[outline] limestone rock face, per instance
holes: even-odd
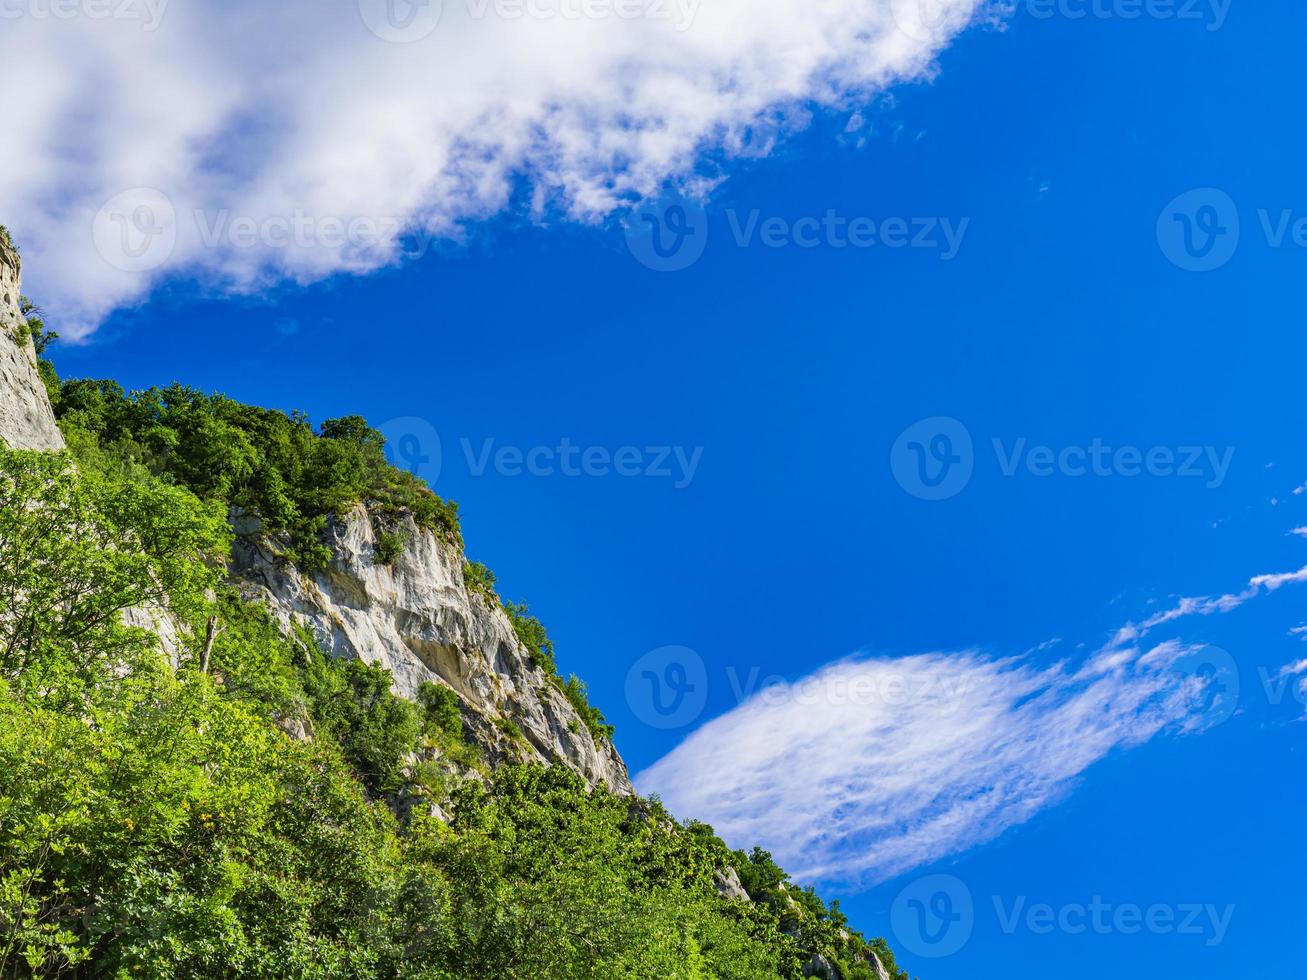
[[[0,237],[0,440],[11,449],[58,450],[64,448],[64,441],[55,421],[45,389],[37,372],[35,351],[29,340],[17,341],[18,336],[25,336],[25,322],[20,311],[21,262],[16,252]]]
[[[564,764],[578,771],[591,786],[602,784],[619,793],[633,793],[626,767],[608,739],[595,740],[571,703],[530,658],[500,605],[466,589],[463,577],[464,557],[460,548],[404,517],[398,530],[407,539],[403,552],[389,565],[374,561],[378,529],[372,516],[361,505],[328,525],[326,542],[333,556],[327,569],[307,574],[277,555],[279,543],[265,535],[256,518],[234,513],[235,540],[231,571],[249,595],[262,600],[285,627],[295,623],[308,628],[322,649],[337,657],[356,658],[391,670],[398,694],[414,699],[422,682],[445,684],[460,696],[465,721],[491,761],[541,761]]]
[[[714,874],[714,885],[719,895],[731,899],[752,900],[747,891],[742,884],[735,868],[729,867],[717,870]]]
[[[329,523],[326,543],[333,554],[329,568],[309,575],[278,557],[279,543],[266,536],[255,518],[235,512],[232,574],[250,595],[262,600],[283,624],[307,626],[323,649],[337,657],[354,658],[388,667],[395,679],[396,693],[414,699],[423,681],[447,685],[460,696],[464,720],[490,761],[540,761],[565,764],[580,773],[591,786],[602,784],[619,793],[634,794],[626,768],[609,739],[595,739],[567,697],[531,660],[499,603],[468,591],[463,580],[463,550],[405,518],[398,529],[408,540],[403,552],[389,566],[374,561],[378,530],[367,510],[361,506]],[[0,438],[9,448],[57,450],[65,447],[28,341],[18,342],[24,326],[19,305],[21,264],[17,253],[0,234]],[[181,639],[167,614],[157,610],[128,610],[124,621],[159,633],[165,653],[176,663]]]

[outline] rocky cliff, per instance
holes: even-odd
[[[324,571],[308,574],[281,558],[278,542],[265,535],[256,517],[235,512],[231,575],[250,596],[260,599],[285,626],[308,627],[322,648],[337,657],[354,658],[387,667],[395,678],[396,693],[413,699],[423,681],[447,685],[459,695],[463,717],[471,736],[490,761],[542,761],[569,765],[592,786],[602,784],[619,793],[633,793],[626,767],[608,738],[596,739],[567,697],[543,670],[534,665],[500,604],[465,587],[462,549],[406,518],[400,530],[406,543],[400,556],[385,564],[375,561],[377,530],[362,505],[329,522],[326,534],[332,558]],[[20,308],[20,258],[0,227],[0,438],[12,449],[60,450],[64,447]],[[178,646],[175,630],[163,611],[131,610],[128,620],[159,632],[164,651],[174,656]]]
[[[20,308],[21,284],[21,262],[6,233],[0,227],[0,438],[9,448],[51,450],[61,449],[64,444],[43,385],[37,372],[35,351],[27,335],[26,324]]]
[[[567,697],[530,658],[500,604],[466,588],[463,572],[465,560],[460,548],[406,518],[400,527],[405,549],[389,564],[376,561],[377,528],[367,510],[362,505],[329,522],[326,534],[332,557],[326,569],[309,575],[278,557],[278,542],[265,536],[257,518],[235,513],[232,572],[248,594],[262,600],[283,624],[308,626],[321,648],[338,657],[355,658],[383,666],[393,673],[397,693],[413,699],[423,681],[448,685],[460,696],[465,723],[491,761],[558,761],[578,771],[591,786],[601,783],[618,792],[633,793],[625,765],[608,739],[595,739]]]

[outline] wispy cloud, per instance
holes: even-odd
[[[535,218],[598,222],[670,180],[702,190],[722,175],[710,161],[767,154],[783,134],[805,124],[814,106],[853,110],[899,80],[930,76],[933,58],[971,18],[983,0],[824,0],[646,0],[507,2],[496,0],[417,0],[389,4],[387,0],[190,2],[145,1],[120,7],[141,16],[24,17],[21,3],[0,32],[0,63],[24,84],[7,102],[7,128],[20,136],[22,149],[0,159],[0,218],[39,261],[28,263],[33,287],[67,334],[88,330],[110,309],[136,298],[161,276],[181,271],[225,288],[254,289],[284,279],[305,283],[337,272],[364,272],[398,259],[394,227],[457,239],[466,225],[512,208]],[[175,237],[163,262],[125,271],[101,260],[91,230],[106,200],[130,191],[108,237],[157,220],[162,206],[176,212]],[[380,242],[339,235],[359,222],[380,223]],[[311,222],[307,238],[287,230],[287,222]]]
[[[1171,640],[1147,647],[1140,642],[1150,631],[1188,616],[1228,612],[1258,596],[1307,579],[1307,568],[1254,576],[1240,592],[1185,599],[1141,622],[1127,625],[1081,663],[1035,664],[1032,653],[1004,659],[977,652],[936,653],[891,660],[861,656],[837,662],[792,685],[770,689],[702,727],[636,779],[641,791],[658,793],[673,811],[707,821],[738,847],[760,841],[801,878],[865,886],[966,850],[993,838],[1062,798],[1088,768],[1115,750],[1142,744],[1163,731],[1196,733],[1237,706],[1223,684],[1237,668],[1226,653]],[[1307,675],[1307,659],[1284,667],[1280,678]]]
[[[1192,615],[1203,616],[1231,611],[1264,592],[1273,592],[1287,584],[1307,581],[1307,565],[1295,571],[1257,575],[1251,578],[1244,590],[1212,597],[1183,597],[1173,606],[1137,623],[1130,623],[1120,629],[1113,640],[1114,645],[1134,642],[1158,626]]]
[[[990,840],[1063,797],[1081,773],[1115,749],[1143,743],[1168,726],[1178,731],[1201,728],[1201,677],[1186,666],[1194,651],[1176,643],[1163,643],[1147,651],[1118,649],[1101,653],[1080,666],[1037,666],[1023,659],[995,659],[976,652],[926,654],[897,660],[857,658],[833,664],[795,686],[769,690],[703,727],[636,780],[642,791],[659,793],[673,811],[706,820],[738,846],[760,841],[801,879],[870,884]],[[905,692],[901,698],[883,697],[888,690]]]

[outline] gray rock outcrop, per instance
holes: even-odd
[[[294,623],[308,627],[320,647],[333,656],[360,659],[390,669],[398,694],[414,699],[423,681],[447,685],[461,697],[465,722],[490,760],[560,762],[576,770],[592,786],[601,784],[618,793],[633,793],[626,767],[608,738],[595,739],[570,701],[544,671],[533,664],[501,605],[465,587],[462,549],[405,517],[398,528],[406,540],[404,550],[388,565],[374,560],[378,529],[367,509],[359,506],[328,524],[326,541],[333,555],[327,569],[309,575],[278,556],[278,542],[265,536],[256,518],[234,514],[233,574],[251,596],[262,600],[287,629]]]
[[[35,351],[26,333],[26,324],[20,309],[21,281],[21,263],[17,251],[7,242],[7,236],[0,228],[0,440],[11,449],[59,450],[65,447],[43,384],[37,371]]]

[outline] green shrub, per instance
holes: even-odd
[[[453,689],[430,682],[425,682],[420,685],[418,693],[418,702],[423,712],[424,730],[430,733],[437,732],[462,739],[463,734],[463,723],[459,705],[459,697]]]
[[[577,675],[572,674],[561,688],[563,692],[576,711],[596,742],[604,740],[611,740],[615,732],[615,727],[607,723],[603,714],[589,703],[587,689]]]
[[[208,395],[180,385],[127,393],[113,381],[63,381],[54,407],[61,426],[88,466],[109,458],[115,467],[127,460],[160,477],[187,487],[200,497],[240,507],[259,516],[269,531],[286,533],[290,541],[288,556],[309,570],[323,567],[330,553],[321,545],[327,519],[363,502],[385,518],[410,512],[419,525],[462,545],[456,505],[439,498],[416,477],[386,462],[383,437],[357,416],[326,420],[316,434],[305,416],[247,406],[220,395]]]
[[[505,603],[503,607],[511,622],[516,635],[527,651],[533,665],[544,671],[550,676],[558,676],[553,645],[543,624],[535,617],[530,615],[527,605],[520,603]]]
[[[499,599],[495,591],[496,580],[492,571],[485,565],[479,562],[467,561],[463,567],[463,573],[465,586],[470,594],[480,596],[489,604],[497,604]]]
[[[316,731],[333,738],[340,744],[344,757],[373,797],[395,792],[404,782],[405,772],[422,729],[422,720],[417,706],[391,693],[393,678],[388,670],[356,660],[336,660],[315,650],[302,682]]]
[[[408,536],[401,532],[394,532],[382,531],[377,534],[373,554],[373,563],[386,566],[392,565],[403,553],[408,543]]]
[[[496,728],[513,740],[520,742],[525,742],[525,737],[516,722],[509,718],[501,716],[495,719],[494,723]]]

